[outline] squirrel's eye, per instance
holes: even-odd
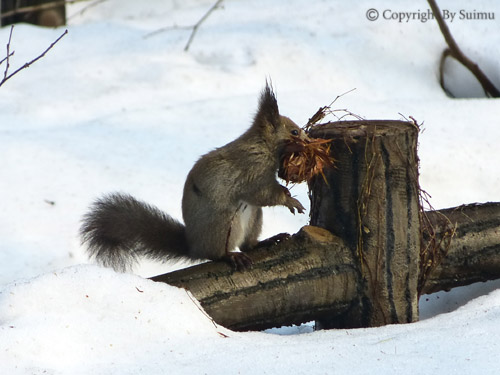
[[[291,131],[291,134],[294,136],[298,136],[299,135],[299,131],[295,129]]]

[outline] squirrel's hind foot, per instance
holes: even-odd
[[[233,269],[237,270],[238,271],[244,271],[244,270],[252,268],[253,262],[251,258],[244,253],[240,252],[228,252],[227,255],[222,258],[225,261],[231,265]]]

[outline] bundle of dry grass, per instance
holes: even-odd
[[[287,143],[281,158],[280,168],[278,174],[279,177],[285,180],[288,185],[289,182],[298,183],[306,181],[308,182],[315,176],[320,174],[325,178],[322,170],[326,167],[333,167],[334,161],[330,154],[330,140],[318,139],[312,139],[304,140],[297,138]]]
[[[316,175],[321,174],[326,182],[323,169],[334,166],[334,160],[330,155],[330,140],[312,138],[305,140],[295,138],[286,145],[280,161],[280,168],[277,175],[288,183],[292,183],[309,182]],[[352,89],[345,93],[337,96],[329,105],[320,107],[303,128],[307,134],[314,126],[322,126],[318,123],[323,120],[327,115],[332,115],[341,120],[347,116],[351,116],[357,119],[362,119],[353,113],[344,109],[336,110],[332,110],[331,106],[341,97],[351,92],[356,89]],[[343,114],[339,117],[336,113],[341,112]]]

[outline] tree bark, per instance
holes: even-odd
[[[248,253],[254,262],[253,269],[242,272],[237,272],[224,262],[210,262],[155,277],[151,280],[163,282],[189,290],[215,322],[233,330],[257,330],[285,325],[298,324],[326,316],[335,316],[347,310],[359,293],[357,268],[353,265],[351,252],[340,239],[323,229],[316,227],[306,226],[291,238],[275,243],[272,239],[264,241],[258,248]]]
[[[442,255],[427,277],[422,290],[421,294],[429,294],[444,290],[449,290],[456,287],[500,278],[500,203],[487,203],[485,204],[472,204],[436,211],[427,212],[430,221],[437,230],[436,234],[439,245],[438,251]],[[440,241],[444,236],[448,236],[451,230],[453,234],[450,241]],[[444,216],[448,224],[442,226]]]
[[[363,284],[363,290],[357,302],[344,318],[326,319],[318,323],[321,327],[330,328],[370,327],[390,324],[418,321],[418,264],[420,248],[419,200],[417,146],[418,127],[412,123],[399,121],[343,121],[319,126],[311,130],[310,135],[317,138],[331,139],[331,153],[335,161],[335,168],[325,171],[326,182],[321,176],[310,183],[311,201],[311,224],[325,228],[343,239],[351,250]]]

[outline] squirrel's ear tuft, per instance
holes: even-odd
[[[257,114],[255,118],[255,123],[261,125],[270,124],[275,127],[279,125],[280,118],[278,106],[277,102],[276,97],[273,91],[272,85],[266,79],[266,85],[264,89],[261,94],[258,110]]]

